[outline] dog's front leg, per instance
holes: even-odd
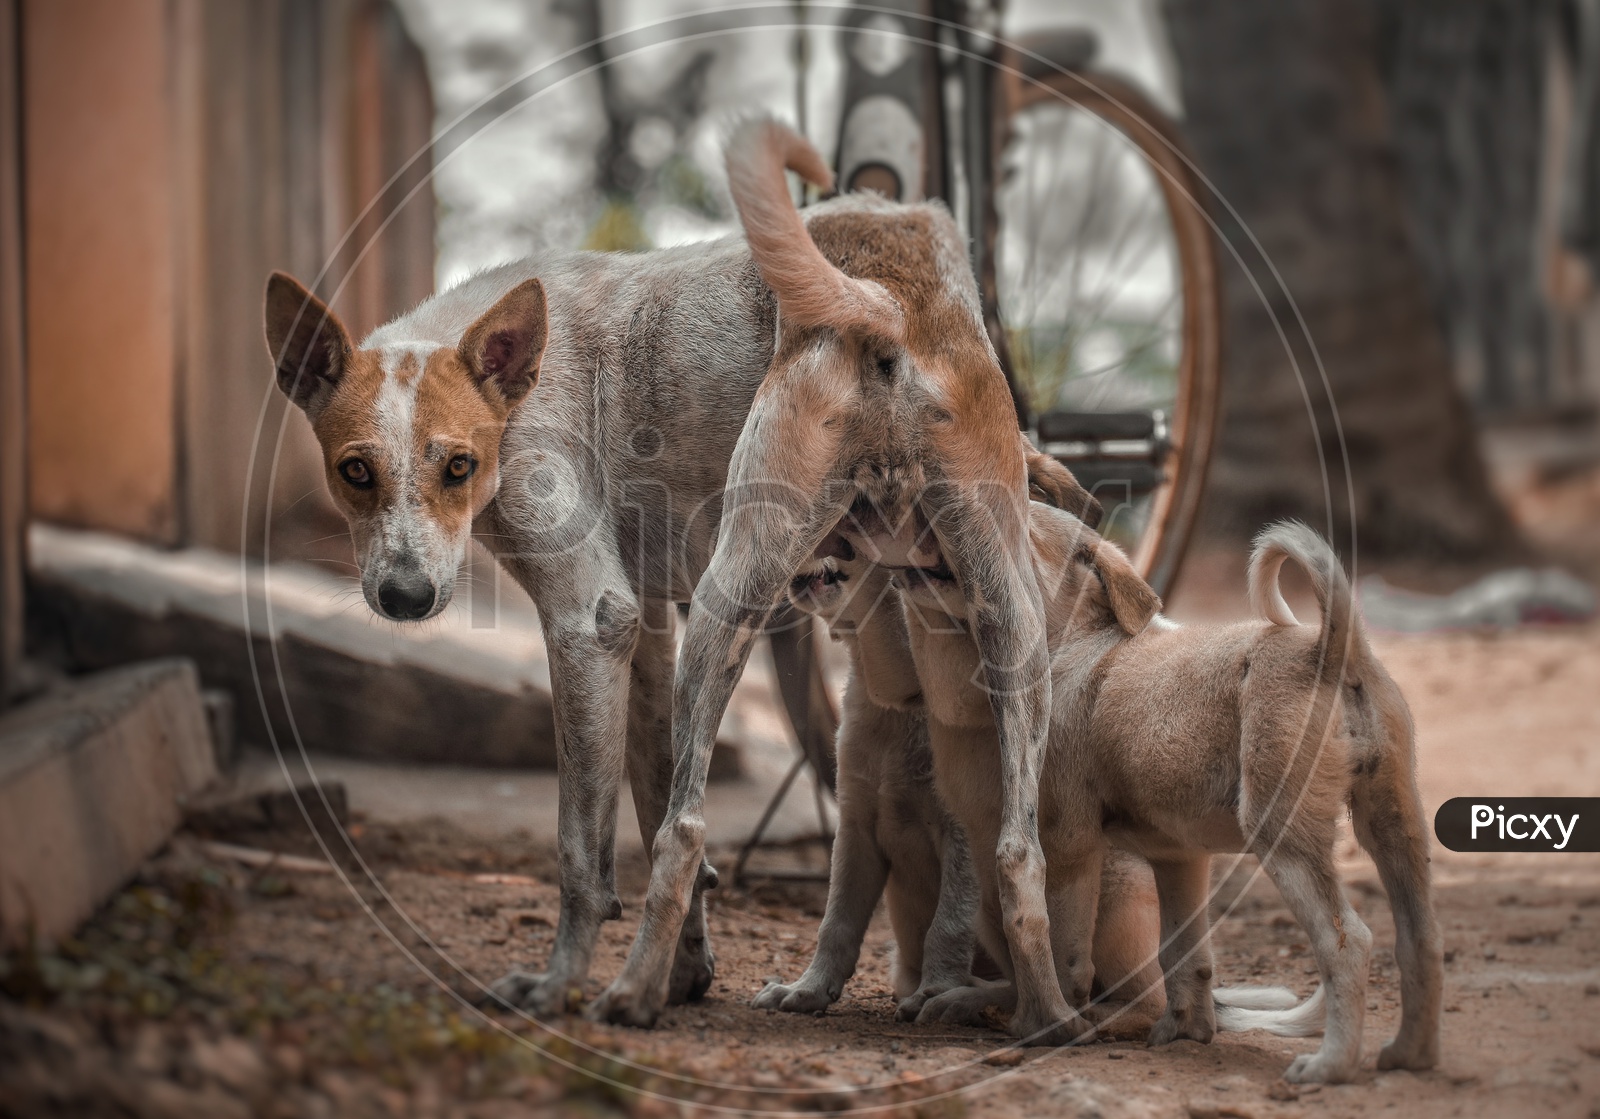
[[[622,914],[614,883],[614,849],[618,789],[623,769],[626,738],[630,664],[641,623],[637,604],[620,570],[608,571],[603,559],[582,566],[591,579],[552,580],[549,592],[540,595],[541,616],[549,660],[557,739],[560,908],[554,948],[545,973],[514,971],[495,983],[491,992],[507,1004],[541,1015],[563,1014],[579,999],[601,923]],[[567,586],[570,593],[557,595],[555,583]]]
[[[870,807],[873,789],[841,787],[839,830],[834,842],[826,907],[815,953],[803,976],[793,984],[769,983],[753,1000],[754,1007],[800,1013],[819,1013],[841,997],[843,987],[855,970],[864,937],[889,873],[889,864],[873,833],[876,821]],[[851,797],[865,798],[867,805],[851,804]]]
[[[640,636],[634,655],[629,700],[627,769],[643,844],[648,855],[665,815],[672,784],[672,687],[676,657],[675,642],[676,606],[669,601],[647,601]],[[714,980],[715,963],[706,926],[702,891],[716,885],[715,870],[705,863],[680,937],[669,983],[668,1002],[681,1003],[702,998]]]
[[[1215,1034],[1215,1014],[1212,996],[1213,961],[1209,938],[1210,858],[1202,853],[1189,858],[1151,859],[1159,902],[1161,937],[1159,953],[1165,980],[1167,1009],[1151,1030],[1149,1044],[1156,1047],[1184,1038],[1207,1044]]]
[[[940,853],[940,876],[938,901],[924,940],[920,981],[916,990],[897,1005],[897,1018],[915,1022],[926,1002],[942,993],[972,984],[971,970],[975,943],[974,927],[979,907],[979,889],[965,835],[953,820],[947,820]]]

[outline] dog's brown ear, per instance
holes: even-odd
[[[1070,470],[1053,457],[1034,448],[1025,434],[1022,438],[1027,465],[1030,497],[1073,514],[1092,528],[1097,528],[1103,516],[1103,508],[1094,496],[1080,484]]]
[[[464,333],[459,350],[460,356],[485,393],[497,393],[507,406],[517,403],[535,385],[548,335],[548,317],[546,296],[540,279],[531,279],[520,284],[505,295]]]
[[[279,388],[313,420],[328,401],[354,350],[347,330],[329,308],[291,275],[274,271],[266,286],[264,310],[266,339],[275,368]]]
[[[1121,629],[1131,636],[1140,633],[1161,609],[1162,603],[1156,593],[1138,573],[1124,552],[1112,543],[1102,540],[1095,547],[1093,565],[1105,588],[1110,609]]]

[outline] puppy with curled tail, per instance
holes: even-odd
[[[1099,873],[1108,843],[1138,853],[1152,863],[1159,900],[1167,1009],[1150,1033],[1152,1045],[1183,1038],[1206,1042],[1221,1024],[1302,1036],[1327,1012],[1322,1046],[1295,1059],[1284,1075],[1294,1082],[1343,1082],[1359,1070],[1370,932],[1344,897],[1332,860],[1337,821],[1348,804],[1359,842],[1373,857],[1395,913],[1402,996],[1401,1029],[1378,1057],[1379,1068],[1429,1069],[1437,1062],[1441,980],[1440,938],[1430,899],[1426,824],[1415,785],[1412,723],[1403,696],[1367,644],[1345,576],[1328,544],[1302,524],[1276,524],[1259,536],[1250,567],[1250,597],[1258,620],[1225,627],[1181,627],[1159,616],[1159,601],[1122,552],[1067,513],[1034,504],[1030,536],[1037,576],[1044,590],[1054,679],[1050,740],[1039,800],[1052,940],[1065,994],[1079,1007],[1089,998]],[[997,796],[991,724],[964,601],[945,580],[920,572],[898,574],[913,656],[927,704],[936,786],[967,832],[986,903],[995,888],[983,874]],[[1235,1005],[1224,1013],[1214,1002],[1207,907],[1212,852],[1255,853],[1310,938],[1323,986],[1305,1005],[1282,1007],[1274,996],[1219,991]],[[1299,625],[1278,589],[1277,571],[1290,558],[1307,570],[1323,616],[1316,626]],[[999,1000],[993,988],[973,987],[931,999],[918,1020],[958,1021]]]

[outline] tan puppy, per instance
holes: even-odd
[[[1167,1010],[1150,1035],[1153,1045],[1184,1037],[1207,1042],[1215,1029],[1206,907],[1210,853],[1247,851],[1257,856],[1310,938],[1324,987],[1298,1014],[1302,1025],[1326,991],[1327,1029],[1321,1049],[1295,1059],[1285,1074],[1289,1080],[1339,1082],[1353,1077],[1359,1065],[1370,933],[1343,896],[1331,855],[1337,820],[1349,804],[1357,838],[1374,859],[1395,913],[1403,1006],[1400,1033],[1379,1055],[1379,1068],[1427,1069],[1437,1062],[1441,979],[1440,939],[1431,905],[1426,828],[1414,782],[1412,724],[1404,698],[1365,642],[1346,579],[1327,544],[1301,524],[1276,525],[1260,536],[1250,567],[1251,600],[1260,621],[1224,627],[1182,628],[1155,615],[1160,603],[1121,553],[1071,516],[1035,504],[1030,536],[1038,576],[1045,591],[1054,680],[1051,733],[1040,798],[1051,936],[1063,991],[1077,1007],[1089,1000],[1099,869],[1108,839],[1150,859],[1160,897]],[[920,574],[904,580],[909,636],[928,707],[937,787],[967,831],[986,901],[995,888],[985,877],[998,797],[989,706],[961,599],[949,585]],[[1323,614],[1321,627],[1299,626],[1277,588],[1277,571],[1290,557],[1309,573]],[[990,988],[968,988],[929,1001],[919,1020],[967,1020],[999,999]]]
[[[839,829],[834,841],[828,899],[814,958],[798,982],[768,984],[752,1002],[758,1008],[815,1014],[838,1000],[856,965],[863,937],[880,896],[885,894],[896,944],[894,986],[900,1019],[914,1020],[929,999],[951,989],[977,985],[971,976],[979,892],[964,834],[936,796],[922,695],[897,595],[889,588],[890,572],[851,555],[794,579],[789,595],[797,607],[826,620],[832,635],[849,649],[851,664],[838,740]],[[1122,1002],[1140,999],[1143,1014],[1159,1014],[1163,1004],[1157,949],[1156,897],[1150,872],[1141,859],[1116,851],[1107,859],[1101,878],[1100,917],[1093,946],[1096,972]],[[979,937],[991,958],[1010,961],[996,906],[979,928]],[[1048,494],[1050,485],[1036,476],[1060,465],[1050,460],[1031,464],[1037,490]]]

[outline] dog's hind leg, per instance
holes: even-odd
[[[1165,978],[1166,1010],[1151,1030],[1149,1043],[1153,1046],[1166,1044],[1181,1038],[1207,1043],[1212,1040],[1216,1027],[1211,987],[1214,968],[1209,936],[1209,857],[1201,853],[1193,858],[1151,859],[1159,902],[1161,937],[1159,953]]]
[[[1042,599],[1028,553],[1025,479],[1019,454],[1015,490],[998,482],[974,485],[943,482],[925,489],[922,500],[945,556],[959,580],[970,609],[970,623],[982,661],[1000,754],[1001,812],[995,854],[998,894],[1018,994],[1011,1032],[1033,1044],[1066,1044],[1093,1033],[1091,1025],[1066,1001],[1058,981],[1045,896],[1046,866],[1039,835],[1039,782],[1045,752],[1051,686]],[[942,460],[957,461],[986,451],[967,446],[960,455],[950,447]]]
[[[1396,957],[1401,977],[1402,1018],[1397,1036],[1379,1052],[1377,1068],[1429,1069],[1438,1062],[1442,984],[1442,945],[1431,897],[1427,826],[1411,767],[1411,733],[1409,721],[1402,716],[1392,718],[1390,730],[1400,748],[1386,754],[1370,777],[1358,773],[1353,787],[1352,812],[1355,835],[1374,860],[1394,914],[1396,933]]]
[[[629,701],[627,769],[638,822],[647,855],[664,817],[672,781],[671,713],[675,650],[676,605],[668,601],[651,600],[645,603],[639,639],[633,657]],[[695,1001],[704,995],[715,978],[715,963],[706,926],[703,891],[716,884],[715,870],[705,863],[680,937],[669,983],[668,1003]]]
[[[758,397],[733,460],[715,552],[695,591],[673,688],[674,773],[666,816],[652,843],[652,874],[640,927],[623,971],[588,1011],[596,1020],[643,1027],[654,1025],[667,998],[673,952],[692,905],[705,850],[704,788],[716,732],[753,646],[790,578],[848,507],[850,491],[843,487],[829,499],[823,495],[837,452],[838,432],[820,426],[818,417],[786,408],[780,391],[765,405]],[[778,447],[773,461],[764,461],[762,448]]]
[[[618,794],[627,740],[630,667],[640,629],[639,607],[614,556],[597,549],[581,563],[573,562],[569,577],[549,580],[540,589],[541,616],[548,655],[557,733],[558,802],[558,861],[561,895],[555,943],[547,970],[542,974],[514,971],[494,984],[492,994],[511,1005],[545,1016],[569,1010],[588,971],[601,922],[621,915],[615,888],[613,859]]]
[[[1346,900],[1331,859],[1331,844],[1316,851],[1296,850],[1294,836],[1285,836],[1276,852],[1270,841],[1260,843],[1258,853],[1264,867],[1308,937],[1326,993],[1327,1013],[1323,1043],[1317,1052],[1296,1057],[1285,1073],[1286,1081],[1338,1083],[1351,1080],[1359,1069],[1367,974],[1372,935]]]

